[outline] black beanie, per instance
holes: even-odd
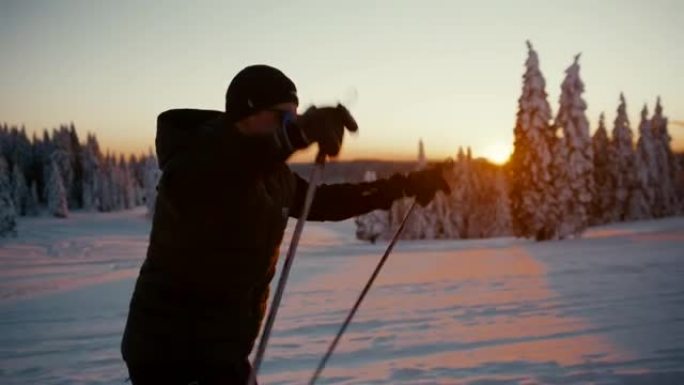
[[[291,102],[298,103],[297,91],[294,83],[278,69],[265,65],[253,65],[245,68],[238,73],[229,84],[226,95],[226,112],[231,122],[235,122],[264,109],[280,103]]]

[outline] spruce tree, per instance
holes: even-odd
[[[594,192],[593,163],[593,150],[589,130],[588,120],[585,113],[587,106],[582,97],[584,86],[579,74],[579,55],[577,55],[573,63],[566,71],[566,76],[561,87],[560,105],[554,125],[562,132],[562,136],[557,139],[554,154],[558,161],[554,170],[557,174],[552,175],[555,183],[556,197],[562,199],[558,202],[560,221],[557,234],[561,238],[580,235],[589,224],[592,197]]]
[[[156,159],[151,150],[145,161],[144,186],[143,186],[145,193],[145,203],[147,207],[148,216],[153,216],[156,202],[157,190],[157,186],[161,177],[161,170],[159,170],[157,159]]]
[[[594,170],[595,192],[592,203],[591,218],[591,224],[597,225],[608,223],[613,219],[610,212],[615,193],[615,184],[613,178],[612,167],[610,153],[610,142],[605,125],[605,118],[602,112],[599,118],[599,125],[592,139],[592,143],[594,156]]]
[[[20,164],[15,162],[12,169],[12,194],[13,202],[17,216],[18,215],[24,216],[27,215],[27,204],[29,191],[24,174],[19,165]]]
[[[12,235],[16,234],[16,213],[11,193],[11,188],[9,174],[9,166],[4,156],[0,154],[0,237],[3,236]]]
[[[613,129],[610,150],[612,168],[613,180],[615,184],[615,193],[610,212],[613,221],[623,221],[629,219],[628,206],[629,208],[630,193],[635,183],[636,174],[635,167],[636,162],[633,141],[633,136],[626,110],[626,102],[623,94],[621,94]]]
[[[26,206],[26,215],[31,216],[37,216],[40,212],[40,208],[38,195],[37,182],[32,180],[31,185],[29,191],[28,198]]]
[[[648,114],[647,106],[645,104],[641,112],[641,119],[639,127],[639,138],[637,142],[636,153],[634,167],[634,180],[630,189],[627,219],[645,219],[653,217],[653,210],[655,206],[656,192],[658,188],[658,176],[659,174],[655,150],[655,146],[651,124]]]
[[[514,149],[510,162],[511,180],[510,196],[513,231],[515,236],[547,240],[555,236],[557,218],[553,218],[552,207],[554,203],[550,171],[551,163],[551,155],[549,147],[549,139],[552,135],[550,124],[552,114],[547,98],[544,78],[539,68],[538,55],[528,41],[528,56],[525,64],[526,70],[523,76],[523,85],[522,94],[519,99],[516,125],[514,131],[515,138]]]
[[[656,169],[656,176],[657,182],[654,197],[653,213],[655,217],[661,217],[673,215],[677,213],[679,208],[678,194],[676,190],[677,184],[677,178],[679,174],[679,167],[671,148],[671,138],[668,131],[668,119],[663,116],[662,107],[660,98],[658,96],[654,113],[651,122],[651,127],[653,131],[653,141]]]
[[[355,223],[357,227],[356,234],[357,239],[370,241],[371,243],[375,243],[377,239],[386,237],[387,235],[389,224],[388,211],[378,210],[373,211],[355,218]],[[364,181],[369,182],[376,180],[376,173],[372,171],[366,171],[364,177]]]
[[[46,192],[48,208],[49,213],[55,217],[64,218],[68,216],[67,193],[63,183],[63,179],[60,173],[57,158],[53,157],[48,169],[47,188],[47,192]]]

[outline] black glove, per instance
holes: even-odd
[[[443,173],[444,165],[438,165],[424,170],[412,172],[407,175],[404,184],[404,193],[408,196],[414,196],[417,201],[421,206],[425,206],[432,201],[437,191],[442,191],[449,195],[451,190],[447,182],[444,178]]]
[[[303,139],[309,143],[314,142],[318,143],[320,152],[328,156],[338,156],[341,147],[345,128],[352,132],[358,131],[358,125],[352,116],[346,108],[340,104],[335,107],[324,107],[318,108],[314,106],[307,109],[303,115],[298,116],[295,124],[299,127],[304,137]]]

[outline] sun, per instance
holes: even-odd
[[[492,162],[500,165],[507,162],[513,150],[512,145],[499,142],[486,146],[482,152],[482,156],[483,156]]]

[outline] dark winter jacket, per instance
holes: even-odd
[[[224,112],[197,110],[170,110],[159,115],[156,142],[158,159],[162,171],[147,256],[141,268],[132,299],[122,346],[123,358],[130,363],[196,361],[217,364],[243,361],[251,350],[265,312],[269,289],[288,217],[299,217],[308,183],[290,170],[285,162],[294,149],[282,146],[278,135],[245,136],[227,121]],[[387,208],[401,193],[387,179],[375,182],[352,184],[321,185],[317,190],[309,216],[310,221],[342,220],[380,208]]]

